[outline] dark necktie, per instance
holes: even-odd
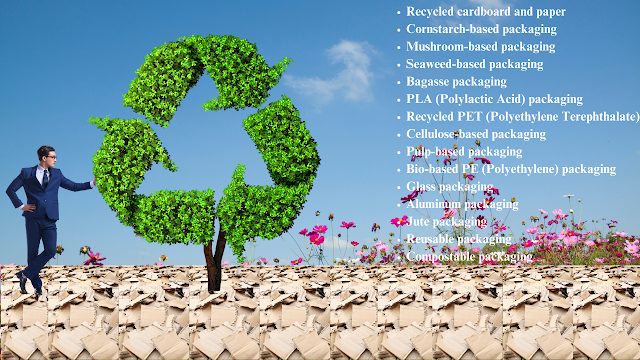
[[[48,174],[48,172],[45,168],[43,178],[43,187],[45,190],[47,186],[49,181]]]

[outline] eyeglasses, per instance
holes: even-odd
[[[57,159],[57,156],[47,156],[48,158]]]

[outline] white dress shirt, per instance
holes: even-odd
[[[44,168],[42,167],[38,164],[37,166],[36,173],[36,178],[41,185],[43,184],[44,174]],[[95,188],[95,184],[92,179],[92,181],[90,183],[91,188]],[[25,206],[23,205],[17,208],[20,210]],[[50,171],[48,171],[49,181],[50,179]]]

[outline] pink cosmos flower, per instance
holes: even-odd
[[[240,265],[242,266],[247,266],[252,265],[250,263],[246,262],[245,262]]]
[[[382,243],[382,241],[379,241],[379,242],[375,244],[376,248],[381,251],[382,250],[388,251],[389,249],[388,245]]]
[[[487,159],[484,157],[476,157],[473,159],[477,161],[480,160],[482,164],[491,164],[491,162]]]
[[[323,243],[324,241],[324,236],[320,236],[316,233],[314,233],[310,238],[310,242],[316,245],[319,245]]]
[[[308,230],[306,228],[304,229],[303,230],[299,232],[299,234],[304,235],[306,235]]]
[[[313,231],[316,232],[320,234],[324,234],[327,230],[327,226],[326,225],[322,225],[320,226],[314,226]]]
[[[267,264],[269,260],[264,257],[257,259],[260,260],[263,264]]]
[[[594,258],[595,262],[600,263],[605,263],[606,260],[602,258],[595,258],[595,260]]]
[[[473,253],[477,253],[481,250],[479,248],[475,247],[471,249]]]
[[[358,251],[354,254],[357,256],[361,256],[362,255],[362,251]]]
[[[623,237],[628,234],[625,232],[616,232],[617,233],[614,235],[618,236]]]
[[[500,195],[498,189],[493,187],[494,186],[490,186],[485,190],[483,191],[484,195],[485,195],[489,196],[493,194],[498,195]]]
[[[631,243],[628,241],[624,241],[626,242],[625,251],[626,251],[631,254],[634,254],[639,252],[640,250],[640,248],[638,244],[638,240],[634,241],[636,242]]]
[[[299,259],[292,261],[291,262],[292,265],[296,265],[301,263],[303,260],[304,259],[300,258]]]
[[[536,234],[538,230],[538,228],[536,227],[532,227],[526,230],[526,232],[530,234]]]
[[[229,259],[225,260],[224,263],[223,261],[221,265],[225,266],[228,265],[229,261]]]
[[[353,242],[352,240],[351,245],[355,246],[359,245],[359,243],[354,241]]]
[[[583,243],[589,247],[591,247],[595,245],[595,242],[591,240],[587,240]]]
[[[391,220],[391,224],[396,226],[397,227],[403,226],[404,225],[409,224],[408,219],[408,215],[407,217],[406,215],[402,217],[402,219],[399,218],[395,218]]]
[[[457,214],[457,210],[455,209],[445,209],[444,212],[444,216],[440,219],[442,220],[450,218],[456,215]]]
[[[87,265],[104,265],[98,261],[100,261],[106,259],[105,257],[100,257],[100,253],[95,253],[95,254],[90,250],[88,254],[89,256],[89,258],[82,264]]]
[[[555,209],[552,213],[558,217],[562,217],[563,215],[563,213],[561,209]]]
[[[522,243],[523,247],[527,248],[532,246],[535,244],[530,240],[528,240]]]
[[[406,197],[402,197],[401,199],[402,203],[405,203],[413,200],[417,197],[418,193],[418,190],[416,189],[410,194]]]
[[[458,159],[454,159],[449,156],[448,158],[443,161],[445,162],[443,162],[445,166],[447,165],[451,165],[452,163],[452,161],[456,161]]]
[[[476,219],[476,226],[481,229],[485,228],[487,225],[487,221],[484,217],[483,215],[479,215]]]
[[[495,227],[495,230],[499,231],[502,232],[500,231],[505,231],[506,229],[506,225],[505,227],[503,223],[502,225],[497,224]]]
[[[454,251],[454,252],[459,250],[459,247],[457,246],[453,248],[452,251]]]
[[[538,209],[541,213],[542,214],[549,214],[547,212],[542,209]]]
[[[352,227],[356,227],[353,222],[346,223],[348,222],[343,221],[341,226],[340,227],[346,228],[348,229]]]
[[[563,240],[564,244],[568,246],[577,244],[579,240],[580,239],[576,236],[565,236]]]

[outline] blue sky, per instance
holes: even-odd
[[[122,98],[147,54],[154,48],[187,35],[234,35],[252,42],[270,66],[286,56],[294,60],[264,106],[286,94],[297,107],[318,147],[321,163],[310,195],[291,231],[303,248],[307,240],[296,233],[317,224],[330,226],[328,213],[334,213],[334,235],[347,232],[339,227],[342,221],[355,222],[348,240],[373,245],[372,223],[381,224],[383,233],[398,232],[389,220],[406,215],[419,218],[417,211],[398,206],[409,181],[430,182],[425,174],[407,174],[406,146],[451,147],[451,140],[406,139],[408,128],[447,131],[546,131],[546,140],[483,140],[483,147],[522,149],[522,158],[488,159],[504,165],[616,166],[616,176],[495,174],[475,178],[499,188],[498,202],[516,196],[519,211],[509,213],[506,223],[517,237],[524,231],[521,221],[539,213],[537,209],[570,211],[566,194],[572,194],[573,214],[589,222],[603,218],[618,220],[618,230],[640,235],[637,211],[640,168],[639,124],[566,122],[523,124],[464,122],[419,124],[406,121],[407,110],[417,113],[471,111],[574,113],[639,112],[640,76],[636,63],[640,52],[640,4],[636,1],[560,3],[566,16],[547,19],[504,17],[427,18],[406,16],[406,6],[474,9],[478,6],[522,8],[559,8],[557,1],[462,0],[455,2],[423,1],[207,2],[63,2],[4,1],[0,3],[1,87],[0,148],[3,155],[0,183],[5,190],[22,168],[37,165],[36,150],[42,145],[53,145],[59,158],[56,166],[68,178],[79,183],[92,180],[92,157],[101,145],[104,133],[88,122],[90,117],[145,118],[122,105]],[[215,84],[204,75],[183,101],[168,128],[152,125],[180,171],[172,173],[155,164],[137,191],[146,195],[159,190],[213,189],[218,202],[238,163],[246,164],[245,182],[256,186],[273,184],[258,152],[242,127],[242,120],[258,110],[204,112],[200,105],[216,96]],[[107,257],[106,265],[152,264],[164,253],[171,265],[200,265],[206,263],[200,246],[149,244],[120,223],[96,189],[75,193],[61,189],[57,242],[65,248],[59,264],[80,264],[79,248],[85,244]],[[462,106],[406,103],[407,94],[490,96],[521,94],[528,96],[583,96],[583,106],[488,104]],[[407,52],[407,41],[446,43],[555,43],[555,53]],[[1,233],[0,263],[26,264],[26,236],[23,218],[6,197],[0,209]],[[422,26],[521,26],[557,26],[557,35],[440,35],[408,34],[407,24]],[[494,70],[406,69],[406,61],[446,61],[451,58],[463,61],[543,61],[544,71]],[[406,78],[507,78],[507,88],[407,88]],[[286,246],[295,246],[288,234],[270,241],[258,241],[254,254],[289,261],[298,257]],[[402,235],[433,236],[437,232],[432,227],[403,227]],[[424,201],[434,201],[437,194],[424,194]],[[461,140],[460,146],[470,147],[473,140]],[[235,260],[228,248],[223,259]],[[329,234],[324,252],[331,252]],[[506,210],[493,215],[503,219]],[[18,196],[26,203],[22,189]]]

